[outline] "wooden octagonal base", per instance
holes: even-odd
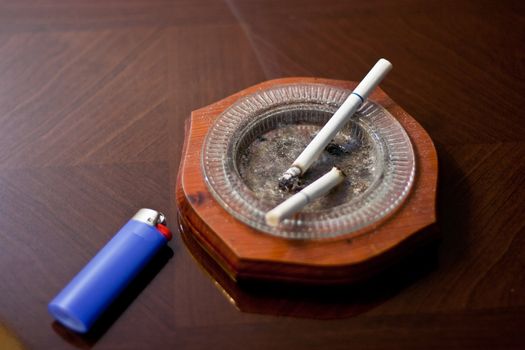
[[[320,284],[350,283],[366,279],[388,266],[396,259],[420,247],[437,236],[433,226],[436,222],[435,207],[437,179],[437,155],[431,139],[421,126],[377,87],[370,99],[382,105],[400,122],[411,139],[416,157],[416,175],[411,192],[400,208],[385,220],[365,228],[351,238],[343,236],[327,240],[289,240],[262,233],[233,218],[215,201],[206,186],[200,164],[202,147],[207,131],[219,115],[239,99],[260,90],[283,84],[313,83],[330,85],[352,90],[357,83],[314,78],[284,78],[265,82],[248,88],[211,105],[193,112],[186,128],[183,156],[178,173],[176,195],[180,216],[180,223],[202,247],[227,273],[233,279],[255,279]]]

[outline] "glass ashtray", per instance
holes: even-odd
[[[318,239],[349,235],[390,215],[398,208],[407,196],[414,181],[415,167],[414,153],[409,137],[401,125],[384,107],[367,100],[327,147],[319,158],[301,178],[301,186],[306,186],[331,169],[334,165],[340,167],[347,176],[344,182],[333,189],[325,196],[314,201],[292,217],[284,220],[276,227],[268,226],[264,214],[293,194],[279,190],[278,179],[349,95],[351,91],[331,86],[318,84],[295,84],[276,86],[242,98],[220,115],[209,130],[203,146],[201,164],[207,186],[215,199],[228,213],[249,226],[272,235],[293,239]]]

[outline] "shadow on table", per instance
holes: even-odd
[[[436,147],[439,158],[439,180],[437,209],[442,241],[442,253],[440,257],[441,268],[446,269],[454,265],[464,257],[465,253],[469,248],[469,239],[470,231],[469,222],[471,219],[472,209],[475,204],[472,199],[472,191],[468,176],[458,161],[465,161],[469,155],[469,147],[457,146],[445,146],[436,142]]]
[[[148,265],[138,275],[111,306],[106,311],[95,324],[89,332],[85,334],[80,334],[72,331],[66,328],[56,321],[51,324],[52,329],[66,341],[71,344],[79,348],[85,349],[89,349],[94,346],[97,342],[135,299],[146,287],[174,255],[173,250],[167,246],[164,246]]]

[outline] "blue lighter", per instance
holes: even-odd
[[[48,310],[55,319],[68,328],[77,332],[83,333],[87,332],[98,318],[155,255],[171,238],[171,233],[165,225],[165,218],[163,214],[151,209],[140,209],[97,254],[48,305]]]

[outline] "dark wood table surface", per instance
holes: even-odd
[[[374,349],[525,348],[525,4],[520,1],[337,1],[243,1],[239,0],[133,1],[20,1],[1,1],[0,7],[0,348],[193,349]],[[192,111],[266,79],[290,76],[310,76],[359,81],[380,56],[389,59],[395,66],[381,87],[429,132],[439,153],[440,173],[438,207],[442,240],[436,248],[370,286],[334,290],[282,289],[265,286],[243,289],[207,272],[194,258],[178,233],[174,189],[184,135],[184,122]],[[46,312],[47,303],[123,224],[140,207],[151,207],[166,212],[175,236],[168,253],[92,334],[81,338],[60,328]]]

